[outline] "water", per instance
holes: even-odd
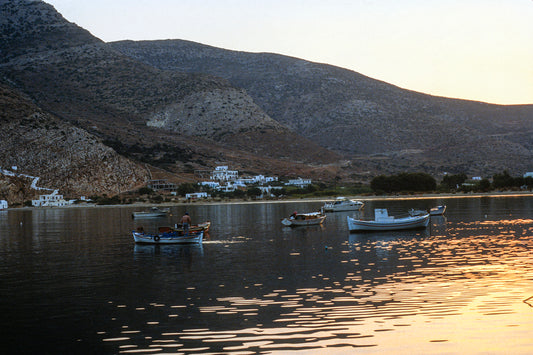
[[[533,255],[531,251],[533,231],[533,197],[503,197],[499,198],[449,198],[366,202],[364,215],[371,215],[374,208],[387,207],[391,214],[405,213],[409,208],[427,208],[446,203],[448,210],[444,217],[433,217],[428,230],[362,234],[348,233],[346,223],[347,212],[329,214],[323,226],[290,228],[281,226],[280,219],[295,210],[302,212],[317,210],[323,202],[174,206],[168,219],[132,220],[133,207],[14,210],[0,211],[0,352],[5,353],[242,353],[284,353],[294,351],[319,354],[328,353],[497,353],[528,354],[533,351]],[[172,225],[187,208],[195,222],[212,220],[212,229],[202,245],[134,245],[130,231],[141,224],[147,230],[154,230],[160,225]]]

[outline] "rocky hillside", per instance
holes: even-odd
[[[78,197],[82,195],[105,194],[112,195],[141,186],[148,179],[148,171],[141,165],[135,163],[119,155],[112,149],[101,143],[99,139],[83,130],[75,127],[44,112],[15,90],[4,83],[0,83],[0,148],[0,160],[2,168],[18,167],[17,172],[40,177],[39,186],[54,189],[59,189],[63,194]],[[11,203],[21,203],[35,197],[38,191],[30,191],[27,187],[31,181],[22,185],[23,181],[0,174],[0,195]]]
[[[531,169],[531,159],[533,155],[533,105],[504,106],[436,97],[406,90],[366,77],[350,70],[270,53],[250,53],[231,51],[182,40],[126,42],[111,43],[112,47],[135,59],[164,70],[207,73],[227,79],[231,84],[245,89],[257,104],[270,116],[282,124],[327,148],[343,154],[353,160],[355,169],[388,172],[408,170],[421,170],[436,174],[444,172],[464,172],[484,176],[506,169],[518,174]]]
[[[269,146],[257,140],[253,146],[247,145],[241,136],[263,134],[269,139],[279,135],[281,141],[290,141],[298,137],[287,128],[264,113],[243,90],[232,86],[224,79],[202,74],[190,74],[174,71],[164,71],[131,59],[91,36],[87,32],[62,18],[51,6],[39,1],[12,1],[4,0],[0,8],[1,13],[12,18],[0,26],[0,36],[2,43],[0,73],[35,100],[43,109],[106,138],[119,136],[120,140],[132,140],[129,136],[157,138],[157,133],[147,128],[155,127],[164,133],[172,132],[209,139],[228,147],[251,149],[258,149],[263,155],[280,158],[271,153]],[[38,38],[44,42],[53,41],[60,44],[51,47],[44,45],[34,49],[32,40],[34,32],[27,29],[40,27]],[[306,149],[322,150],[312,142],[306,141]],[[293,153],[301,156],[302,151]],[[233,146],[236,141],[239,147]]]

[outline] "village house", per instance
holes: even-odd
[[[228,170],[228,166],[217,166],[213,172],[212,173],[212,177],[211,175],[212,180],[225,181],[233,181],[237,179],[238,177],[238,171],[236,170]]]
[[[0,200],[0,210],[5,209],[9,208],[8,207],[8,202],[5,200]]]
[[[37,207],[58,207],[70,205],[75,201],[73,200],[66,201],[61,194],[58,194],[58,190],[55,190],[52,194],[46,195],[40,195],[38,200],[32,200],[32,206]]]
[[[196,192],[194,193],[187,193],[185,196],[187,200],[195,200],[204,198],[208,198],[211,196],[206,192]]]
[[[312,184],[311,179],[303,179],[299,177],[298,179],[292,179],[288,181],[285,185],[294,186],[301,187],[299,188],[307,187],[305,186]]]

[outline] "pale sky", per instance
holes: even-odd
[[[533,104],[533,0],[274,0],[45,0],[56,8],[66,19],[79,25],[106,42],[129,39],[135,40],[182,39],[233,50],[252,52],[270,52],[343,67],[404,88],[434,95],[503,104]]]

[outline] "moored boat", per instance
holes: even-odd
[[[152,207],[150,210],[146,211],[137,211],[132,213],[132,217],[135,218],[151,218],[164,217],[168,214],[169,210],[170,209],[160,209],[156,207]]]
[[[198,224],[194,224],[189,227],[189,231],[191,232],[195,232],[199,231],[208,232],[210,228],[211,223],[210,221],[206,221]],[[159,232],[161,233],[173,231],[183,232],[183,228],[182,224],[177,224],[173,227],[164,226],[160,227],[159,228]]]
[[[198,243],[202,242],[204,231],[189,231],[189,233],[185,233],[182,231],[173,231],[165,232],[157,234],[150,234],[146,233],[142,230],[137,230],[132,232],[133,234],[134,240],[136,243],[159,244],[177,244]]]
[[[429,223],[429,212],[422,215],[411,216],[398,218],[388,215],[387,209],[375,209],[375,216],[374,220],[369,220],[357,219],[347,216],[347,222],[349,231],[377,231],[398,230],[422,228],[426,228]]]
[[[364,204],[362,201],[354,200],[343,197],[338,197],[335,201],[330,202],[326,202],[322,208],[324,212],[333,212],[346,211],[359,210],[363,208]]]
[[[435,216],[439,215],[443,215],[445,213],[446,209],[446,205],[441,205],[434,207],[430,209],[430,215]]]
[[[302,213],[298,213],[294,212],[290,217],[282,219],[281,223],[286,226],[302,226],[315,225],[319,225],[323,223],[326,217],[326,215],[321,212]]]

